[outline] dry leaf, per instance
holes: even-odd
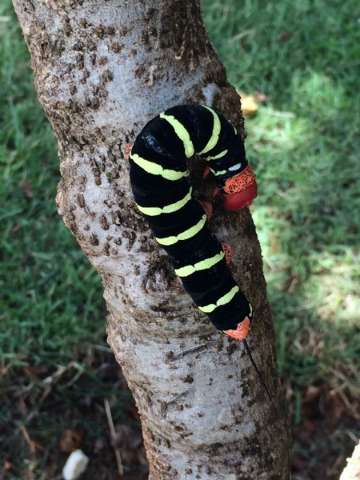
[[[241,102],[242,110],[244,117],[249,117],[255,115],[258,109],[258,104],[254,95],[248,95],[242,94],[241,97]]]
[[[13,465],[10,461],[6,460],[5,459],[3,466],[3,470],[6,472],[10,471],[13,467]]]
[[[31,182],[27,180],[23,180],[19,185],[20,188],[24,194],[28,199],[31,199],[33,196],[32,184]]]
[[[75,450],[79,449],[79,446],[80,448],[82,442],[83,436],[82,432],[78,431],[79,430],[66,429],[62,434],[59,444],[60,450],[65,453],[70,453]]]
[[[255,99],[256,99],[257,103],[264,103],[268,101],[269,99],[269,97],[262,92],[258,91],[256,91],[254,95]]]
[[[284,31],[280,33],[279,40],[282,42],[286,42],[288,41],[290,37],[290,33],[288,31]]]

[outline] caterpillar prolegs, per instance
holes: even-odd
[[[247,162],[243,142],[233,126],[220,113],[209,107],[198,105],[179,105],[165,111],[148,122],[136,138],[130,154],[130,178],[135,201],[139,210],[146,218],[160,246],[164,248],[170,257],[176,273],[181,279],[185,289],[202,312],[206,313],[216,328],[239,340],[246,338],[252,317],[252,310],[248,301],[236,283],[227,264],[222,246],[209,229],[206,214],[200,202],[193,198],[187,161],[196,154],[206,160],[219,188],[223,191],[224,207],[228,210],[236,210],[251,203],[257,192],[255,177]]]

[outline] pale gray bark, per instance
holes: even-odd
[[[57,200],[60,213],[85,253],[102,277],[108,312],[108,338],[135,398],[140,413],[152,480],[181,479],[221,480],[230,479],[284,480],[288,478],[288,437],[284,419],[268,400],[241,344],[221,336],[199,312],[177,282],[163,251],[159,250],[145,222],[136,212],[129,186],[128,167],[124,152],[144,124],[163,109],[184,102],[213,103],[243,132],[239,98],[226,81],[224,70],[211,47],[202,24],[197,1],[163,0],[13,0],[31,54],[36,86],[40,101],[53,127],[58,140],[62,179],[59,185]],[[218,211],[211,224],[220,239],[229,242],[234,250],[235,276],[254,307],[254,326],[249,340],[257,361],[273,394],[275,403],[279,404],[280,389],[275,377],[274,337],[262,270],[260,250],[250,212],[246,209],[237,214],[225,215]]]

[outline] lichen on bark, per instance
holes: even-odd
[[[115,355],[122,367],[139,409],[152,480],[181,479],[221,480],[230,479],[288,479],[288,437],[284,419],[268,400],[242,345],[219,335],[194,306],[177,282],[164,252],[159,249],[142,217],[136,212],[130,190],[126,152],[143,125],[162,110],[180,103],[213,103],[244,134],[239,97],[227,81],[224,69],[211,46],[202,23],[198,1],[164,0],[82,0],[13,0],[31,56],[38,96],[58,140],[61,177],[57,198],[58,210],[84,252],[102,277],[108,313],[108,338]],[[280,397],[280,388],[275,376],[274,336],[262,269],[261,254],[250,212],[246,209],[240,213],[225,215],[218,209],[210,225],[219,239],[230,244],[234,252],[234,275],[254,307],[254,326],[250,338],[251,346],[276,402]]]

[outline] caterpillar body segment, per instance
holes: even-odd
[[[206,214],[201,204],[193,198],[187,161],[196,154],[205,159],[220,188],[226,193],[227,183],[232,182],[227,202],[234,209],[249,203],[243,192],[251,186],[253,197],[257,195],[255,179],[247,164],[243,142],[229,122],[219,113],[208,107],[197,105],[179,105],[162,113],[150,121],[137,136],[130,155],[130,178],[135,201],[139,210],[146,218],[158,242],[169,254],[176,273],[182,281],[184,287],[200,310],[208,315],[215,326],[222,331],[237,331],[240,324],[242,334],[249,329],[248,320],[251,316],[251,306],[235,282],[228,267],[222,246],[209,229]],[[253,176],[253,181],[242,181],[243,172]],[[234,186],[237,182],[241,187],[238,192]]]

